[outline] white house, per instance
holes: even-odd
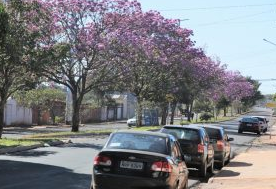
[[[15,100],[11,98],[9,98],[6,104],[4,112],[4,121],[5,125],[31,125],[32,123],[32,110],[28,108],[25,108],[21,106],[19,106]]]

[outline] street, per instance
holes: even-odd
[[[93,158],[102,147],[108,136],[98,136],[91,138],[76,138],[72,139],[73,143],[62,146],[54,147],[48,147],[0,156],[0,183],[1,189],[38,189],[60,188],[69,189],[88,189],[91,182],[91,177]],[[250,142],[254,140],[257,136],[256,134],[246,133],[238,134],[237,130],[238,126],[238,119],[235,120],[222,123],[224,124],[219,124],[227,129],[228,136],[234,138],[232,145],[232,156],[237,154],[245,150],[250,146]],[[207,183],[208,179],[198,179],[196,171],[190,171],[189,186],[193,185],[199,181]],[[268,109],[261,109],[259,108],[250,113],[253,115],[262,115],[267,116],[272,124],[271,115],[272,112]],[[216,169],[215,173],[219,171]]]

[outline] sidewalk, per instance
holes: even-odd
[[[227,166],[222,169],[220,173],[211,178],[208,183],[200,184],[196,189],[275,189],[276,187],[276,128],[275,124],[273,128],[272,126],[271,137],[269,133],[258,138],[252,143],[252,147],[248,151],[237,156],[233,159],[231,161]]]

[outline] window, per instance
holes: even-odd
[[[178,139],[181,139],[191,141],[198,141],[199,139],[198,131],[193,129],[183,128],[184,129],[180,128],[163,128],[161,131],[161,132],[170,134],[174,136]]]
[[[155,152],[164,154],[168,154],[167,141],[168,140],[164,137],[152,135],[143,134],[135,133],[115,133],[110,140],[107,145],[106,148],[115,149],[124,149],[137,150]]]

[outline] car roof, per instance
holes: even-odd
[[[119,130],[121,131],[116,131],[112,133],[114,134],[119,133],[123,133],[138,134],[149,135],[153,135],[163,137],[170,137],[171,135],[164,133],[159,132],[143,131],[126,130],[125,130]]]
[[[203,125],[202,127],[206,128],[204,127],[208,128],[219,129],[224,129],[224,128],[220,126],[208,125]]]
[[[169,127],[174,128],[179,128],[180,129],[184,128],[187,129],[185,128],[190,129],[194,129],[198,130],[203,129],[202,126],[196,125],[166,125],[162,127],[165,128],[171,128]]]
[[[266,119],[266,117],[264,116],[252,116],[250,117],[257,118],[261,118]]]

